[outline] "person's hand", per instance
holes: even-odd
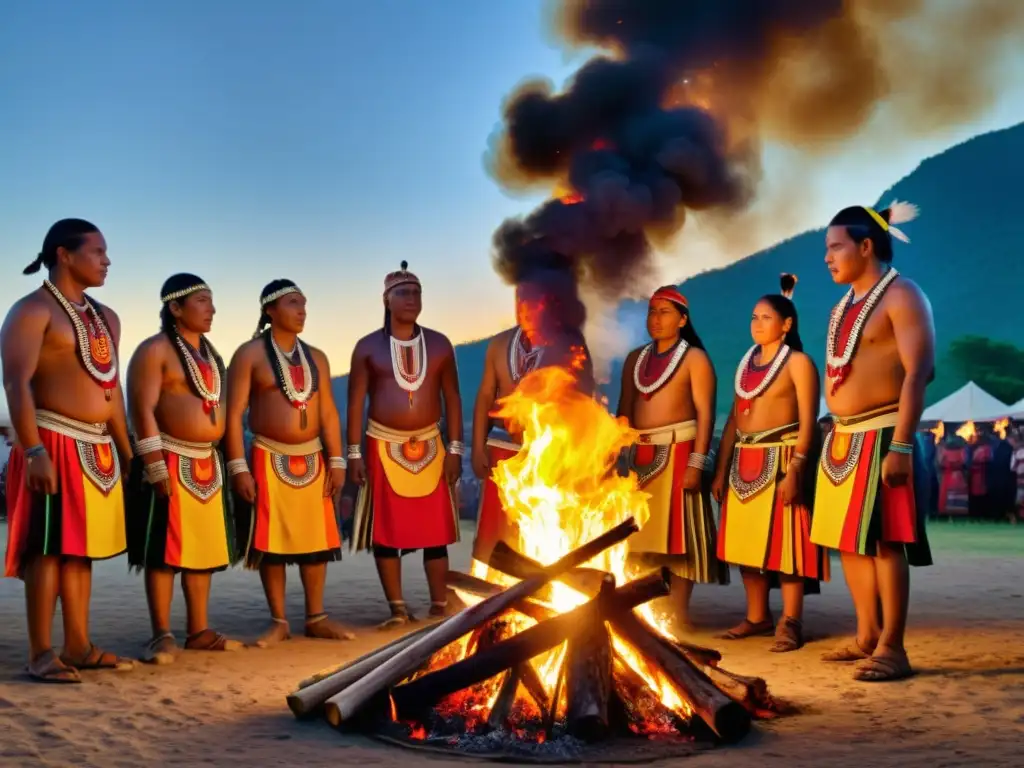
[[[58,489],[57,473],[48,453],[44,451],[31,457],[26,457],[26,485],[32,491],[43,493],[49,495],[55,494]]]
[[[325,475],[323,494],[325,498],[333,498],[334,493],[342,489],[345,483],[346,477],[346,470],[339,467],[329,468]]]
[[[683,477],[682,484],[683,490],[690,491],[700,490],[703,473],[702,470],[694,467],[687,466]]]
[[[778,487],[778,491],[781,502],[785,505],[791,505],[795,503],[799,497],[800,493],[799,471],[790,469],[779,483]]]
[[[889,451],[883,459],[881,471],[883,484],[890,488],[900,487],[906,484],[910,476],[912,467],[912,456],[908,454]]]
[[[474,448],[471,455],[471,461],[474,474],[482,480],[486,479],[490,472],[489,456],[486,448]]]
[[[445,455],[444,464],[444,472],[447,484],[452,487],[460,480],[462,472],[462,455],[450,454]]]
[[[726,486],[726,479],[724,475],[716,474],[711,486],[711,494],[717,503],[722,504],[725,498]]]
[[[365,485],[367,477],[365,463],[362,458],[350,458],[348,461],[348,476],[351,481],[358,485]]]
[[[255,503],[256,497],[256,489],[253,477],[250,472],[246,471],[233,475],[231,481],[232,487],[235,493],[245,502],[249,504]]]

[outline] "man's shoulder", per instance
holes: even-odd
[[[8,310],[6,317],[5,326],[14,323],[27,323],[31,324],[47,322],[53,315],[55,304],[40,288],[19,298]]]
[[[137,347],[133,357],[161,354],[172,350],[171,342],[165,334],[161,332],[153,335],[143,340]]]
[[[432,341],[436,343],[441,343],[450,346],[454,346],[447,335],[437,330],[421,326],[420,329],[428,343]]]
[[[243,342],[236,350],[233,357],[235,361],[243,360],[251,362],[263,353],[264,341],[262,336]]]

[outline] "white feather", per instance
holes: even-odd
[[[911,203],[894,200],[889,207],[889,225],[902,224],[916,219],[919,213],[919,209],[917,205]],[[893,229],[890,229],[891,234]]]
[[[910,243],[909,237],[898,228],[890,225],[888,231],[891,236],[905,243]]]

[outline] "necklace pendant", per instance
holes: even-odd
[[[307,428],[308,421],[306,408],[304,404],[300,406],[300,428],[304,430]]]
[[[413,392],[410,391],[408,394],[409,409],[413,408],[414,403],[413,402]]]
[[[105,396],[105,400],[109,402],[110,401],[112,400],[112,393],[111,389],[107,388],[104,390]]]

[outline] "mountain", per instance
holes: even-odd
[[[931,301],[935,319],[937,343],[937,375],[926,396],[933,403],[965,383],[947,361],[950,341],[971,334],[1024,346],[1024,329],[1017,302],[1024,279],[1024,264],[1020,255],[1024,229],[1020,223],[1021,181],[1024,177],[1024,129],[1024,125],[981,135],[922,162],[916,170],[882,194],[877,202],[883,207],[895,198],[915,203],[921,207],[921,218],[905,227],[913,243],[896,243],[894,266],[921,286]],[[733,372],[750,343],[749,316],[755,302],[763,294],[777,291],[780,272],[793,272],[800,278],[794,298],[798,309],[800,332],[806,348],[823,371],[824,347],[829,311],[844,296],[844,289],[834,284],[824,265],[823,229],[799,235],[723,268],[702,273],[679,286],[690,302],[693,321],[713,360],[719,378],[718,411],[723,413],[731,402]],[[465,411],[470,414],[482,373],[486,340],[459,345],[456,349]],[[643,330],[645,310],[643,302],[626,302],[620,307],[619,318],[631,327]],[[613,409],[619,394],[621,361],[613,367],[611,380],[604,390]],[[347,376],[331,380],[340,405],[346,403]]]

